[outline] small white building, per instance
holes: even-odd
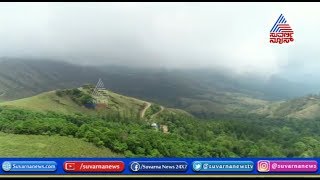
[[[151,127],[157,129],[158,131],[158,125],[155,123],[153,123],[152,122]]]

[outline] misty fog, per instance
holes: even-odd
[[[238,73],[252,73],[263,76],[279,75],[293,81],[314,81],[320,77],[318,69],[320,67],[318,47],[320,24],[318,20],[320,16],[320,3],[0,3],[0,57],[24,57],[62,59],[77,64],[92,65],[111,64],[141,67],[166,68],[219,68]],[[269,31],[281,13],[283,14],[295,32],[294,36],[295,40],[293,44],[274,45],[269,43]]]

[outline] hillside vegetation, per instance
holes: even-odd
[[[157,123],[166,125],[170,133],[165,133],[161,131],[154,129],[147,121],[134,117],[123,116],[118,113],[92,116],[83,114],[67,115],[50,112],[36,112],[28,110],[16,109],[0,107],[0,131],[12,134],[21,134],[21,137],[32,135],[39,135],[39,141],[33,137],[34,142],[23,139],[17,142],[21,143],[21,147],[27,148],[25,143],[31,144],[35,144],[35,147],[40,146],[42,141],[51,142],[50,138],[56,135],[70,137],[72,139],[76,138],[80,141],[91,143],[98,148],[108,148],[113,152],[110,154],[122,154],[127,157],[263,157],[316,157],[320,155],[320,135],[319,131],[320,125],[320,120],[310,120],[306,121],[291,119],[267,119],[263,117],[255,116],[248,117],[244,119],[219,119],[201,120],[165,109],[157,118]],[[75,146],[66,141],[66,144],[61,144],[63,151],[73,151]],[[33,152],[34,156],[42,156],[45,154],[52,156],[58,155],[49,151],[42,153]],[[90,149],[82,149],[82,156],[89,156],[93,154]],[[4,145],[8,143],[16,141],[13,135],[13,140],[5,139]],[[26,149],[23,153],[27,153],[30,150]]]
[[[307,119],[319,119],[320,117],[320,96],[318,95],[309,95],[303,97],[297,98],[290,100],[279,102],[272,103],[264,107],[252,112],[258,114],[263,115],[267,117],[278,118],[286,118]]]

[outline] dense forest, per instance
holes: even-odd
[[[214,119],[206,120],[198,119],[188,116],[168,114],[163,113],[157,121],[167,123],[170,130],[168,134],[155,130],[146,122],[133,115],[126,115],[115,112],[104,115],[90,116],[82,114],[69,115],[65,115],[52,112],[43,113],[5,107],[0,107],[0,131],[4,132],[17,134],[54,135],[68,136],[78,138],[92,143],[99,147],[105,146],[115,152],[123,154],[127,157],[307,157],[320,156],[320,120],[273,119],[267,119],[263,117],[252,117],[229,119]]]

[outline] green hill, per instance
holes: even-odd
[[[0,151],[1,157],[118,157],[121,155],[114,153],[109,149],[102,147],[97,147],[91,143],[86,142],[79,139],[67,137],[59,136],[32,135],[25,135],[9,134],[0,132]]]
[[[60,113],[68,114],[81,113],[91,113],[89,112],[91,111],[84,107],[78,105],[70,98],[66,96],[65,97],[61,97],[57,96],[55,91],[50,91],[52,92],[47,92],[31,97],[21,99],[12,101],[8,101],[1,103],[0,104],[2,106],[12,107],[25,109],[44,112],[45,111],[52,111]]]
[[[117,111],[123,113],[131,113],[138,114],[144,107],[144,101],[129,97],[117,94],[110,91],[106,91],[108,99],[108,107],[103,110],[94,110],[86,108],[82,105],[78,104],[68,95],[60,96],[57,95],[56,91],[49,91],[51,92],[46,92],[35,96],[12,101],[7,101],[0,104],[0,106],[12,107],[44,112],[51,111],[59,113],[68,114],[82,113],[86,114],[107,113],[111,111]]]
[[[157,116],[161,114],[162,110],[158,112],[157,111],[149,113],[150,110],[153,106],[150,108],[147,107],[148,102],[139,99],[118,94],[113,92],[109,90],[99,90],[100,96],[93,97],[96,99],[106,104],[106,107],[93,109],[86,108],[81,100],[82,96],[88,96],[90,99],[92,92],[92,87],[83,86],[79,88],[73,89],[52,91],[39,94],[35,96],[12,101],[7,101],[0,103],[0,106],[4,106],[8,108],[18,108],[35,111],[42,112],[53,112],[65,114],[88,114],[86,115],[106,114],[114,112],[129,116],[134,116],[136,117],[141,116],[141,111],[147,111],[148,113],[147,120],[154,114]],[[183,114],[191,116],[190,114],[182,110],[175,110],[171,108],[166,111],[174,111],[179,112]],[[76,91],[76,93],[80,93],[79,97],[74,96],[73,91]]]
[[[262,115],[273,118],[286,118],[307,119],[311,119],[320,118],[320,97],[316,95],[310,95],[308,96],[302,97],[284,101],[275,102],[268,105],[255,111],[252,111],[252,113],[256,113]]]

